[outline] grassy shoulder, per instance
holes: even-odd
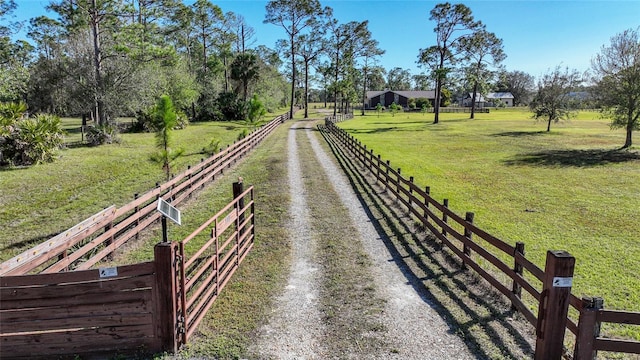
[[[121,143],[96,147],[74,147],[61,150],[56,162],[29,167],[0,170],[0,227],[4,228],[0,236],[0,261],[6,260],[32,246],[74,225],[102,209],[112,205],[120,206],[132,200],[135,193],[143,193],[153,188],[157,182],[163,182],[165,178],[161,166],[148,158],[156,150],[154,134],[146,133],[121,134]],[[175,161],[172,173],[185,171],[188,165],[195,165],[208,155],[202,153],[202,149],[214,139],[219,140],[222,146],[233,143],[241,132],[250,126],[242,122],[207,122],[190,124],[187,128],[173,132],[175,146],[184,148],[184,155]],[[73,127],[80,120],[74,119],[64,119],[66,125]]]
[[[408,114],[359,116],[340,125],[385,159],[390,159],[393,166],[401,168],[403,174],[414,176],[416,183],[431,187],[432,195],[439,200],[448,198],[453,209],[459,213],[475,211],[475,222],[482,228],[510,243],[525,241],[527,256],[543,268],[547,249],[564,249],[577,258],[574,294],[604,297],[606,307],[640,311],[640,285],[636,273],[640,265],[640,247],[637,242],[636,218],[640,217],[640,154],[638,150],[616,151],[624,142],[624,131],[610,131],[608,121],[594,112],[583,112],[570,121],[552,125],[550,133],[545,132],[545,124],[534,122],[528,112],[517,109],[504,109],[476,115],[476,120],[468,120],[468,114],[441,114],[441,124],[433,125],[433,114]],[[624,330],[625,336],[640,337],[637,332]]]
[[[256,235],[254,247],[216,300],[186,348],[176,355],[163,358],[178,358],[211,357],[219,359],[237,359],[246,352],[255,331],[264,322],[273,302],[285,284],[291,256],[290,242],[286,227],[288,219],[289,192],[287,177],[286,136],[289,125],[281,126],[245,159],[232,168],[180,206],[183,225],[169,224],[169,239],[179,241],[187,236],[196,228],[232,200],[232,183],[242,177],[246,188],[253,184],[255,193]],[[161,230],[157,225],[136,244],[130,244],[116,260],[120,263],[132,263],[153,259],[153,247],[161,238]]]

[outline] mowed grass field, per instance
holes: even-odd
[[[149,160],[150,155],[156,150],[154,134],[149,133],[120,134],[121,143],[94,147],[70,147],[59,151],[57,160],[53,163],[38,165],[26,168],[0,169],[0,250],[0,262],[5,260],[67,229],[110,205],[122,206],[132,200],[135,193],[143,194],[166,180],[161,165]],[[234,142],[244,129],[252,130],[252,126],[242,122],[204,122],[191,124],[184,129],[173,131],[174,147],[184,149],[184,154],[172,164],[172,173],[176,174],[186,170],[187,166],[196,164],[210,155],[201,153],[213,138],[219,140],[222,148]],[[62,119],[67,134],[65,142],[77,142],[81,140],[79,129],[81,119]],[[264,118],[269,121],[276,115],[270,114]]]
[[[526,244],[526,255],[543,269],[547,250],[566,250],[577,258],[573,291],[576,295],[603,296],[606,308],[640,311],[640,228],[640,148],[636,147],[630,151],[617,151],[624,142],[624,130],[610,130],[609,121],[596,112],[582,112],[569,121],[553,124],[550,133],[546,133],[546,123],[534,121],[528,111],[516,109],[499,109],[487,114],[476,114],[476,120],[469,120],[469,114],[441,114],[440,124],[433,124],[433,114],[409,113],[358,116],[339,125],[391,163],[394,168],[401,168],[405,177],[413,176],[420,186],[430,186],[432,196],[438,200],[449,198],[450,208],[462,215],[467,211],[475,212],[475,223],[485,230],[511,244],[521,241]],[[640,338],[640,329],[630,329],[625,335]],[[640,133],[635,133],[636,143],[640,143]]]

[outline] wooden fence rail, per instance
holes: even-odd
[[[335,126],[335,122],[342,120],[328,117],[321,129],[328,140],[338,144],[348,157],[358,161],[375,180],[383,185],[396,201],[404,205],[409,213],[429,230],[444,245],[460,258],[464,267],[472,269],[507,298],[511,303],[537,330],[536,358],[559,359],[563,352],[564,328],[569,329],[576,337],[576,349],[582,349],[575,359],[588,359],[582,354],[589,353],[595,354],[597,350],[640,353],[640,341],[616,340],[600,337],[599,332],[594,335],[593,326],[604,322],[640,325],[640,312],[615,312],[600,310],[593,315],[591,320],[583,320],[586,309],[580,299],[570,293],[573,266],[567,274],[563,272],[566,255],[550,251],[547,255],[555,258],[543,270],[525,257],[525,243],[518,243],[514,246],[503,241],[474,225],[474,213],[468,213],[463,217],[450,210],[448,198],[440,203],[430,196],[430,187],[422,188],[414,184],[413,177],[405,178],[400,168],[393,168],[391,164],[345,131]],[[566,315],[570,306],[580,313],[580,324]],[[534,314],[526,304],[532,301],[538,302],[538,313]],[[585,327],[590,327],[591,340],[588,347],[585,343],[589,332]],[[558,328],[562,328],[562,333],[544,334]],[[522,289],[531,300],[522,300]],[[561,283],[553,283],[559,278]]]
[[[151,354],[163,351],[175,352],[187,341],[232,275],[253,246],[254,234],[254,188],[243,190],[241,183],[234,183],[234,200],[181,242],[160,243],[154,248],[154,261],[111,268],[30,275],[0,276],[0,358],[9,359],[92,358],[109,358],[118,355]],[[211,237],[201,244],[197,235],[209,229]],[[197,245],[192,252],[191,245]]]
[[[0,275],[19,275],[31,273],[54,273],[64,271],[89,269],[99,262],[111,256],[114,251],[156,222],[162,216],[155,210],[157,199],[161,197],[175,206],[209,182],[248,153],[290,116],[286,113],[279,116],[244,138],[196,165],[190,167],[182,173],[142,195],[134,194],[134,200],[117,209],[113,207],[104,210],[57,236],[0,264]]]

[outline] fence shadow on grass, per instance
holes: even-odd
[[[544,131],[513,131],[509,132],[504,132],[493,134],[493,136],[508,137],[518,137],[535,136],[539,136],[544,134],[548,134],[548,132]]]
[[[362,174],[361,169],[351,158],[347,156],[329,134],[323,131],[323,135],[329,144],[340,165],[348,177],[359,199],[392,256],[393,260],[401,270],[406,278],[423,300],[432,306],[450,326],[449,332],[460,335],[468,347],[478,358],[505,358],[510,359],[531,358],[533,353],[532,336],[528,337],[522,334],[533,330],[523,322],[514,320],[518,315],[511,310],[509,304],[472,272],[463,270],[460,261],[431,236],[420,231],[406,214],[406,211],[387,196],[387,191]]]
[[[0,247],[0,251],[4,251],[8,250],[29,248],[43,242],[48,239],[58,234],[57,232],[52,234],[43,235],[15,242],[12,241],[11,243],[5,245],[4,247]]]
[[[515,158],[504,161],[508,165],[524,165],[547,166],[584,167],[589,167],[602,165],[640,160],[640,153],[632,151],[624,150],[593,149],[585,150],[573,150],[550,150],[532,153],[517,155]]]

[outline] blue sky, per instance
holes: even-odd
[[[509,71],[520,70],[537,77],[558,65],[575,69],[581,72],[589,68],[591,58],[598,53],[602,45],[608,44],[611,37],[623,30],[640,26],[640,0],[580,1],[554,1],[508,0],[501,1],[475,0],[462,2],[472,10],[476,19],[486,24],[487,29],[503,39],[507,58],[503,63]],[[434,25],[429,19],[429,12],[439,1],[367,0],[321,0],[322,5],[332,7],[336,18],[342,23],[369,20],[369,28],[386,53],[378,62],[387,69],[398,67],[409,69],[414,73],[421,72],[416,63],[418,50],[435,44]],[[273,48],[276,40],[285,36],[284,30],[272,24],[263,24],[266,1],[248,0],[211,1],[225,12],[230,11],[243,15],[249,24],[256,29],[257,43]],[[43,14],[49,0],[16,0],[18,8],[15,14],[19,21]]]

